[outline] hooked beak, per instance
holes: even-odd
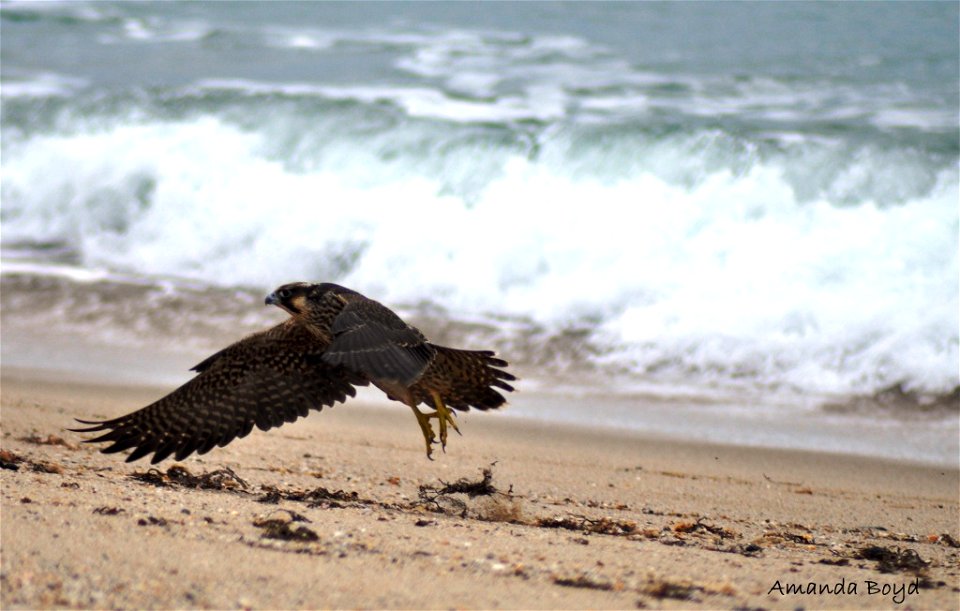
[[[300,313],[299,309],[295,307],[278,294],[278,291],[274,291],[265,298],[265,305],[274,305],[278,307],[292,315],[296,315]]]

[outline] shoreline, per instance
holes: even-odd
[[[282,608],[296,607],[473,608],[797,608],[900,608],[894,594],[902,585],[904,605],[915,608],[950,608],[959,593],[958,470],[838,454],[717,445],[468,413],[459,420],[462,431],[432,463],[424,457],[416,426],[407,410],[352,402],[268,432],[257,432],[204,456],[160,463],[154,473],[144,460],[129,464],[79,442],[84,436],[63,431],[75,418],[115,416],[145,404],[164,392],[152,387],[51,381],[36,371],[4,368],[2,383],[3,450],[24,459],[18,470],[2,469],[2,603],[4,608],[99,607]],[[221,489],[197,489],[171,480],[175,463],[195,477],[229,468],[247,487],[221,482]],[[497,493],[485,495],[441,494],[426,503],[421,493],[463,480],[477,485],[485,468]],[[893,573],[883,573],[877,555],[910,549],[910,557],[892,556]],[[843,579],[844,593],[808,592],[810,585],[834,584]],[[868,581],[888,589],[887,596],[869,591]],[[152,483],[131,475],[153,473]],[[918,577],[924,587],[906,593]],[[313,501],[295,494],[313,490]]]
[[[958,424],[954,419],[922,414],[914,416],[881,414],[878,418],[866,418],[859,414],[826,413],[816,408],[752,406],[746,397],[740,401],[691,401],[653,395],[619,396],[596,388],[596,394],[582,393],[572,396],[566,393],[545,391],[542,387],[510,395],[507,405],[491,415],[529,428],[546,426],[669,443],[689,443],[758,450],[781,450],[879,460],[919,466],[957,468]],[[148,363],[145,352],[110,346],[83,345],[74,352],[69,351],[60,369],[12,365],[4,366],[5,375],[33,379],[44,383],[143,389],[149,389],[156,400],[194,376],[188,367],[203,358],[159,349],[148,364],[156,368],[153,379],[145,382],[140,368]],[[374,388],[360,387],[348,404],[361,403],[370,409],[389,411],[399,406]],[[81,351],[94,355],[92,361],[77,363],[75,356]],[[140,406],[130,405],[128,412]]]
[[[0,261],[5,333],[15,330],[25,335],[58,337],[69,336],[72,342],[87,345],[150,351],[151,357],[158,349],[183,356],[189,350],[196,359],[283,319],[273,308],[263,308],[262,290],[241,286],[218,286],[184,278],[132,275],[82,267],[73,263],[11,259],[8,251]],[[632,397],[665,401],[686,400],[695,404],[734,403],[745,400],[755,405],[817,408],[832,414],[885,412],[902,417],[960,417],[960,384],[938,390],[920,390],[903,381],[861,392],[833,392],[788,384],[737,382],[736,377],[715,380],[674,374],[633,375],[610,363],[596,362],[595,357],[612,348],[593,343],[589,328],[550,331],[529,318],[488,312],[484,314],[451,311],[430,302],[393,304],[405,319],[426,331],[433,342],[450,345],[498,346],[528,382],[540,388],[562,388],[564,393],[595,392],[599,386],[615,389],[600,391],[621,398]],[[544,378],[543,371],[558,372]]]
[[[547,379],[539,375],[552,369],[521,360],[509,367],[522,381],[508,399],[510,405],[501,412],[505,417],[581,427],[599,427],[611,432],[622,430],[678,441],[694,441],[760,448],[782,448],[869,456],[955,468],[960,450],[960,414],[952,407],[925,409],[852,401],[823,404],[821,400],[773,393],[702,390],[699,395],[684,392],[679,386],[659,392],[653,387],[638,387],[614,376],[555,373]],[[131,334],[137,320],[128,295],[117,305],[100,302],[97,290],[85,297],[97,306],[78,308],[93,315],[93,322],[65,321],[47,304],[28,314],[21,300],[4,290],[2,361],[5,371],[25,371],[48,380],[156,387],[159,397],[193,377],[189,369],[210,354],[245,335],[283,319],[279,311],[250,309],[256,316],[240,323],[239,315],[217,315],[214,322],[201,324],[198,314],[190,311],[196,299],[179,296],[158,311],[163,324],[150,322],[140,335]],[[359,389],[362,400],[384,406],[391,404],[376,390]],[[497,345],[472,339],[472,346]],[[50,301],[58,304],[60,286]],[[183,344],[173,340],[183,336]]]

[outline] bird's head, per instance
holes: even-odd
[[[309,314],[330,294],[339,294],[356,293],[351,290],[335,284],[325,283],[316,284],[303,282],[284,284],[268,295],[265,300],[265,305],[275,305],[286,311],[293,316],[309,318]]]
[[[275,305],[295,316],[299,315],[308,309],[308,305],[307,300],[311,292],[316,285],[303,282],[283,284],[267,296],[265,300],[265,305]]]

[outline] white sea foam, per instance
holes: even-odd
[[[67,279],[73,282],[84,283],[92,283],[115,278],[109,271],[101,269],[89,269],[71,265],[52,263],[39,263],[28,261],[6,260],[0,266],[3,274],[16,274],[59,277]]]
[[[388,50],[397,57],[392,63],[399,71],[422,77],[417,86],[373,85],[331,87],[301,83],[268,83],[240,80],[202,80],[198,87],[227,88],[258,94],[274,92],[366,101],[387,101],[395,103],[411,116],[462,122],[512,121],[529,119],[546,121],[567,115],[573,100],[568,89],[621,88],[617,102],[605,104],[604,113],[616,108],[627,111],[637,110],[636,100],[644,97],[638,87],[662,85],[665,79],[660,76],[639,72],[622,59],[614,57],[602,48],[573,36],[525,36],[517,33],[455,30],[402,32],[393,30],[329,31],[289,28],[267,32],[264,43],[275,48],[293,48],[332,53],[342,45],[357,45]],[[581,107],[588,111],[593,108],[589,103]]]
[[[525,54],[515,50],[501,57],[492,52],[460,59],[445,43],[439,52],[431,44],[397,60],[397,67],[437,80],[439,85],[333,85],[304,82],[269,82],[240,79],[202,79],[188,89],[195,91],[228,90],[251,95],[275,94],[393,103],[411,116],[462,122],[514,121],[528,119],[546,121],[567,117],[589,122],[594,115],[604,121],[619,117],[634,120],[652,113],[681,114],[699,118],[735,117],[793,125],[830,121],[865,120],[881,128],[913,128],[930,132],[957,129],[956,112],[932,108],[908,89],[878,86],[866,90],[817,82],[789,83],[760,78],[742,82],[735,79],[674,74],[669,77],[637,71],[621,60],[596,56],[588,62],[525,63],[514,58]],[[335,39],[310,38],[303,45],[316,49],[333,47]],[[681,98],[669,92],[674,87],[687,92]],[[286,33],[285,38],[299,35]]]
[[[897,128],[910,127],[917,127],[930,130],[950,128],[955,129],[958,122],[958,112],[953,109],[932,109],[928,107],[918,107],[912,104],[906,105],[902,107],[885,107],[875,112],[872,118],[872,122],[881,127],[893,127]]]
[[[901,381],[913,389],[941,393],[958,385],[958,185],[956,170],[945,170],[935,187],[898,195],[894,204],[873,201],[861,178],[888,172],[888,181],[910,183],[911,169],[878,155],[843,161],[850,182],[842,193],[860,195],[858,200],[832,201],[829,188],[812,197],[800,197],[786,161],[756,159],[742,171],[702,162],[698,178],[679,182],[657,171],[657,165],[628,165],[615,178],[570,168],[603,166],[608,149],[573,149],[562,130],[543,140],[540,157],[531,159],[506,150],[500,153],[498,168],[467,197],[441,188],[442,177],[370,155],[372,143],[337,143],[338,163],[297,170],[269,154],[269,136],[207,117],[176,122],[125,123],[5,142],[2,182],[4,240],[68,242],[87,267],[192,278],[223,285],[247,284],[267,290],[286,280],[337,280],[391,303],[414,303],[427,296],[461,314],[486,312],[527,316],[557,329],[587,326],[598,330],[613,359],[655,379],[723,384],[731,380],[828,392],[870,392]],[[682,157],[711,154],[680,139],[659,142],[655,157]],[[463,150],[444,167],[475,167],[475,153]]]
[[[292,49],[309,50],[317,50],[330,48],[333,43],[329,36],[326,36],[321,33],[307,32],[294,32],[269,32],[266,37],[273,41],[273,45]]]
[[[88,80],[48,72],[32,73],[25,73],[9,70],[5,72],[3,80],[0,84],[0,94],[4,99],[21,98],[61,97],[69,96],[74,94],[88,85]]]
[[[531,97],[506,96],[491,100],[469,100],[452,98],[441,90],[423,87],[377,86],[333,86],[304,83],[268,83],[238,79],[207,79],[197,83],[189,89],[196,92],[222,90],[234,91],[248,95],[280,94],[290,96],[312,96],[333,100],[350,100],[369,104],[385,102],[393,104],[412,117],[421,117],[456,122],[497,122],[527,119],[549,120],[564,116],[566,96],[560,91],[547,88],[529,91]]]
[[[139,43],[176,43],[200,40],[209,35],[214,29],[208,24],[196,21],[179,21],[169,22],[155,19],[125,18],[120,31],[101,34],[98,39],[102,44]]]

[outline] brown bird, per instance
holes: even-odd
[[[142,409],[109,421],[78,421],[91,427],[71,430],[79,432],[108,432],[86,442],[92,443],[111,442],[102,452],[113,453],[133,448],[127,459],[128,463],[153,453],[151,463],[158,463],[172,454],[179,461],[195,452],[203,454],[250,433],[254,425],[264,431],[308,415],[310,408],[318,411],[355,395],[355,387],[372,383],[392,398],[412,408],[425,439],[427,456],[432,459],[432,445],[437,442],[429,419],[438,420],[439,442],[445,451],[448,426],[460,433],[450,410],[495,409],[506,402],[498,390],[513,391],[514,376],[501,368],[508,366],[491,351],[458,350],[430,343],[422,333],[381,304],[347,288],[333,284],[294,283],[281,286],[266,298],[267,305],[277,305],[292,315],[289,320],[230,345],[191,368],[199,374],[168,395]],[[436,410],[425,414],[417,408],[424,402]]]

